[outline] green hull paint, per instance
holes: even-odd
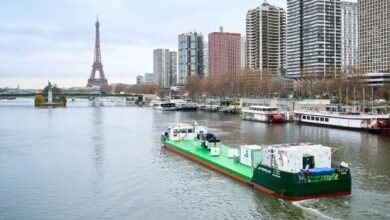
[[[328,175],[319,176],[314,179],[314,177],[306,176],[306,174],[291,173],[285,172],[261,165],[256,168],[251,182],[273,191],[282,196],[289,197],[314,197],[325,196],[328,194],[349,194],[351,191],[351,177],[349,169],[344,168],[333,177]]]
[[[326,175],[318,177],[311,177],[304,174],[292,173],[285,172],[262,165],[258,165],[256,169],[236,162],[231,158],[227,157],[228,146],[218,143],[221,150],[221,155],[216,157],[209,154],[211,152],[201,147],[201,141],[171,141],[164,138],[162,140],[165,145],[173,148],[190,157],[203,161],[211,166],[216,167],[240,179],[248,181],[248,183],[257,185],[273,192],[283,198],[295,200],[343,194],[350,194],[351,190],[351,179],[350,170],[347,168],[341,168],[337,171],[337,175],[330,176]]]

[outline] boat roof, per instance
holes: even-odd
[[[263,148],[259,145],[244,145],[240,147],[245,148],[253,150],[261,149]]]
[[[284,144],[268,145],[262,146],[265,148],[276,148],[280,150],[291,150],[306,149],[310,149],[317,148],[315,149],[323,148],[327,148],[331,149],[331,147],[324,146],[320,144],[306,143],[292,143],[290,144]]]
[[[182,103],[187,103],[185,100],[181,99],[172,99],[168,102],[173,103],[179,104]]]
[[[196,124],[198,123],[176,123],[169,127],[171,129],[176,129],[187,128],[191,128],[196,127],[194,126],[206,128],[206,126],[200,126]]]
[[[269,109],[278,109],[278,107],[265,106],[257,105],[252,105],[254,106],[250,106],[250,108],[254,108],[254,107],[258,108]]]
[[[345,113],[335,112],[319,111],[301,110],[297,110],[293,112],[297,114],[304,114],[312,116],[334,117],[337,118],[346,118],[365,119],[371,119],[375,118],[375,119],[379,118],[384,119],[390,119],[390,114],[385,115],[379,114],[366,114],[362,113],[357,115]]]

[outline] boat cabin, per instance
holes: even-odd
[[[194,140],[198,139],[198,137],[202,135],[207,134],[207,127],[187,124],[179,124],[174,126],[170,127],[164,135],[170,140],[176,141],[189,140]]]
[[[250,105],[249,110],[254,111],[262,112],[267,113],[277,113],[279,110],[280,109],[276,107],[264,106],[251,106]]]
[[[265,166],[287,172],[293,173],[304,172],[306,169],[312,172],[316,172],[316,169],[321,169],[321,171],[331,169],[331,148],[325,146],[306,143],[301,144],[287,144],[277,145],[261,146],[257,145],[245,146],[240,146],[240,163],[249,166],[256,168],[259,164]]]
[[[176,106],[175,103],[162,103],[159,105],[163,108],[174,108]]]
[[[245,120],[250,120],[263,122],[272,123],[281,123],[285,122],[285,114],[279,112],[279,108],[277,107],[263,106],[250,106],[249,109],[243,109],[242,112],[242,118]]]

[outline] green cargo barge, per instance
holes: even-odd
[[[331,158],[331,148],[319,145],[311,144],[300,144],[280,145],[260,146],[256,145],[242,146],[238,149],[222,144],[216,139],[214,135],[207,133],[207,128],[203,126],[183,124],[179,124],[169,128],[162,136],[162,141],[167,149],[191,160],[217,171],[243,183],[250,185],[257,189],[284,199],[294,201],[314,198],[347,195],[351,194],[351,175],[347,164],[345,163],[336,167],[330,164]]]

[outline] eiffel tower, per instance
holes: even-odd
[[[100,25],[98,19],[97,20],[95,24],[96,28],[95,45],[94,56],[94,60],[90,77],[88,80],[87,87],[93,87],[97,86],[100,87],[104,86],[108,86],[108,82],[106,78],[103,70],[103,66],[101,60],[100,40],[99,27]],[[98,70],[100,78],[95,78],[96,73]]]

